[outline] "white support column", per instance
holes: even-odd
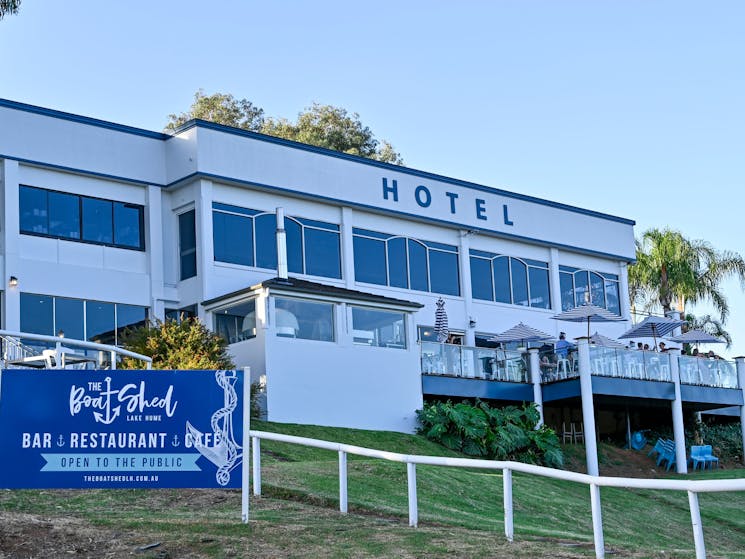
[[[596,476],[599,475],[595,419],[589,349],[589,343],[587,337],[582,337],[577,340],[579,363],[580,384],[582,407],[584,435],[586,451],[587,474]]]
[[[460,288],[464,303],[464,311],[465,321],[464,328],[465,334],[464,345],[472,347],[475,346],[475,341],[476,319],[473,315],[470,266],[470,238],[473,233],[466,230],[459,230],[459,258]],[[471,320],[474,320],[474,326],[471,326]]]
[[[745,356],[737,356],[735,360],[739,387],[742,392],[744,402],[745,400]],[[740,412],[741,430],[743,445],[743,449],[745,449],[745,405],[740,406]],[[743,463],[745,463],[745,451],[743,454]]]
[[[5,291],[5,300],[2,309],[5,315],[4,327],[9,330],[20,331],[20,294],[23,288],[24,279],[20,273],[19,250],[19,165],[17,161],[5,159],[0,161],[0,175],[2,186],[2,230],[3,268],[0,283],[0,289]],[[19,282],[17,286],[9,286],[8,282],[11,275],[17,277]]]
[[[631,303],[629,299],[628,278],[628,264],[625,262],[619,262],[619,292],[621,316],[631,321],[634,317],[631,317]]]
[[[348,495],[347,472],[347,453],[343,451],[339,451],[338,455],[339,467],[339,500],[340,512],[346,514],[348,511]]]
[[[669,353],[661,355],[669,355],[672,380],[674,384],[674,390],[675,398],[672,403],[672,412],[673,428],[676,456],[676,472],[683,474],[687,473],[687,459],[685,443],[684,422],[681,393],[678,356]]]
[[[341,217],[341,261],[342,277],[345,283],[346,288],[350,289],[354,289],[355,284],[354,269],[353,230],[353,224],[354,216],[353,209],[348,207],[343,207]]]
[[[165,320],[164,289],[164,266],[163,227],[162,188],[150,185],[147,188],[145,216],[145,247],[147,252],[150,277],[150,317]]]
[[[559,312],[562,310],[561,299],[560,274],[559,269],[559,250],[555,248],[550,248],[550,254],[549,267],[550,281],[551,307],[554,311]]]
[[[541,377],[539,354],[538,348],[528,348],[529,360],[529,367],[530,375],[533,386],[534,401],[539,412],[539,421],[537,427],[543,426],[544,420],[542,396]]]
[[[209,180],[201,179],[198,186],[199,190],[195,197],[195,215],[197,258],[197,271],[200,289],[199,300],[204,300],[213,296],[211,288],[214,264],[214,249],[212,240],[213,222],[212,217],[213,183]],[[199,319],[206,324],[212,324],[207,319],[207,314],[201,305],[197,305]]]

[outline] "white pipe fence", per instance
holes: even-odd
[[[55,344],[56,363],[60,363],[64,354],[63,350],[65,346],[71,346],[94,350],[102,352],[108,352],[110,355],[112,369],[116,369],[116,355],[131,357],[143,361],[146,365],[146,369],[151,369],[152,361],[150,357],[115,346],[80,340],[58,336],[52,336],[5,330],[0,329],[0,336],[4,337],[20,339],[41,341]]]
[[[339,462],[340,511],[345,514],[348,510],[347,479],[347,454],[351,454],[407,464],[409,525],[415,528],[418,524],[418,513],[416,479],[416,464],[424,465],[499,470],[503,471],[504,526],[506,539],[512,542],[514,535],[512,485],[512,471],[589,485],[596,558],[605,557],[600,496],[600,487],[687,491],[696,555],[697,559],[706,559],[706,552],[697,493],[745,491],[745,478],[713,480],[669,480],[594,476],[517,462],[415,455],[409,455],[302,437],[261,431],[251,430],[253,467],[253,495],[261,495],[261,478],[260,439],[301,445],[339,452]]]

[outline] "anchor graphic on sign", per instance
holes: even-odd
[[[57,441],[57,446],[61,447],[65,445],[65,439],[63,435],[61,434],[60,434]]]
[[[218,467],[215,480],[221,485],[227,485],[230,479],[230,472],[242,461],[242,447],[237,444],[233,432],[232,413],[236,409],[238,400],[234,385],[237,377],[234,371],[216,371],[215,376],[216,382],[224,390],[224,406],[212,414],[210,423],[213,433],[214,444],[210,446],[204,444],[204,434],[193,426],[187,420],[186,429],[193,442],[194,448],[203,456]]]
[[[172,446],[177,447],[180,445],[180,441],[179,438],[177,434],[174,434],[172,441]]]

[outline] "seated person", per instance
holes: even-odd
[[[563,332],[561,332],[559,338],[554,347],[556,356],[560,359],[567,359],[569,351],[574,349],[574,345],[566,340],[566,334]]]

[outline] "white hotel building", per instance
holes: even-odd
[[[3,329],[53,335],[62,329],[67,337],[116,343],[123,328],[149,317],[163,319],[187,310],[228,338],[235,363],[266,379],[266,408],[270,420],[411,431],[424,397],[479,396],[499,401],[533,400],[534,391],[527,377],[500,378],[487,339],[521,322],[558,336],[560,329],[571,338],[583,335],[586,325],[553,321],[552,315],[582,303],[588,290],[592,301],[627,320],[602,326],[605,335],[617,336],[630,326],[626,267],[635,257],[633,221],[589,210],[205,122],[193,121],[168,135],[0,99],[0,181]],[[429,349],[437,299],[444,298],[450,329],[459,344],[456,367],[442,365],[456,353]],[[283,208],[290,281],[277,281],[276,213]]]

